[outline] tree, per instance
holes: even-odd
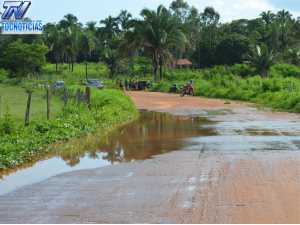
[[[266,25],[269,25],[273,23],[276,17],[276,15],[270,11],[266,11],[268,12],[262,12],[260,15],[262,19]]]
[[[189,6],[187,2],[183,0],[176,0],[171,3],[170,8],[174,14],[180,21],[182,23],[184,23],[188,15],[189,11]]]
[[[269,50],[266,45],[258,46],[258,44],[249,56],[248,54],[248,63],[256,69],[258,73],[263,76],[267,76],[269,70],[274,63],[275,59],[275,55],[274,55],[273,51],[269,51]]]
[[[11,72],[11,76],[16,77],[23,77],[40,72],[41,68],[46,62],[46,57],[44,56],[48,53],[48,48],[44,45],[35,43],[31,44],[24,43],[20,40],[12,42],[8,45],[3,54],[2,63],[6,69],[7,69]]]
[[[219,13],[215,11],[215,9],[211,7],[206,7],[208,8],[205,8],[204,12],[200,14],[201,29],[200,40],[197,47],[194,57],[202,67],[208,67],[214,65],[216,62],[215,56],[216,52],[216,48],[218,41],[218,26],[220,18],[220,17]]]
[[[59,22],[59,28],[62,29],[63,36],[62,39],[62,45],[64,49],[64,52],[65,58],[69,65],[69,70],[73,72],[74,68],[74,63],[78,54],[79,50],[79,45],[81,29],[82,25],[78,22],[78,18],[71,14],[67,14],[68,15],[64,16],[64,19]]]
[[[57,25],[53,24],[46,24],[44,28],[44,30],[43,35],[45,44],[47,45],[49,49],[49,54],[51,59],[52,58],[53,59],[56,65],[56,73],[58,70],[58,63],[62,60],[64,52],[63,49],[64,49],[63,44],[63,34],[59,27]]]
[[[120,42],[121,41],[116,38],[113,41],[112,39],[110,43],[105,43],[104,45],[104,49],[102,58],[103,60],[107,65],[110,71],[110,78],[113,78],[117,71],[121,60],[121,55],[119,50]]]
[[[287,46],[288,46],[290,41],[291,41],[291,29],[293,25],[294,21],[293,22],[292,16],[288,11],[282,10],[277,13],[277,15],[276,20],[279,31],[280,49],[282,51],[286,50]]]
[[[103,38],[107,41],[111,40],[118,35],[121,31],[119,27],[119,26],[118,22],[119,18],[114,18],[110,16],[109,17],[105,19],[100,21],[100,24],[104,25],[101,30],[102,32]]]
[[[218,44],[216,51],[216,55],[218,64],[222,64],[231,65],[238,63],[242,63],[246,54],[249,54],[249,39],[242,35],[238,34],[228,34],[230,35],[226,35],[224,39]]]
[[[143,49],[152,60],[153,66],[154,79],[157,80],[157,73],[159,69],[160,79],[162,79],[163,75],[163,67],[167,62],[172,60],[173,58],[171,53],[171,49],[180,47],[184,47],[187,41],[185,36],[181,29],[179,24],[175,17],[171,15],[167,9],[161,5],[154,11],[147,9],[142,10],[141,15],[144,19],[135,21],[134,26],[134,30],[127,35],[127,43],[132,47],[139,47]]]
[[[294,65],[299,66],[300,64],[300,50],[296,48],[297,49],[289,49],[287,54],[287,58],[288,62]]]
[[[88,30],[88,27],[82,35],[80,43],[81,43],[81,50],[84,55],[86,68],[86,79],[88,79],[88,60],[91,58],[92,54],[92,53],[96,48],[97,41],[95,35],[92,30]]]
[[[132,16],[128,11],[124,10],[122,10],[117,18],[119,19],[117,19],[120,24],[122,31],[126,32],[130,28],[130,24],[132,17]]]

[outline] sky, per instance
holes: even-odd
[[[26,16],[35,19],[43,20],[44,23],[49,22],[55,22],[60,20],[66,13],[71,13],[77,16],[82,23],[85,23],[89,21],[94,21],[98,22],[110,15],[115,16],[119,14],[120,10],[125,9],[132,13],[137,18],[141,9],[146,8],[155,9],[160,3],[168,7],[173,0],[31,0],[32,4]],[[266,10],[277,11],[283,9],[289,10],[295,17],[300,16],[300,0],[186,0],[189,4],[194,6],[201,11],[207,6],[213,6],[221,15],[221,22],[228,22],[232,20],[243,18],[249,19],[257,17],[262,11],[268,11]],[[1,5],[2,7],[3,0],[0,0]],[[0,11],[3,11],[1,7]]]

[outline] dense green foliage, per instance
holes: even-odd
[[[250,67],[246,65],[236,65],[228,67],[218,66],[210,69],[196,70],[177,70],[169,73],[167,77],[168,79],[153,86],[153,91],[157,91],[168,92],[172,84],[176,84],[180,86],[185,85],[188,80],[194,80],[195,94],[199,96],[237,100],[248,101],[256,103],[276,109],[294,112],[300,112],[300,82],[299,78],[300,68],[295,66],[284,64],[279,64],[272,67],[268,77],[264,78],[252,72]]]
[[[28,127],[16,126],[9,114],[5,115],[0,121],[0,129],[2,133],[0,137],[0,168],[12,168],[25,162],[29,161],[39,153],[43,153],[47,145],[59,141],[65,141],[71,138],[78,137],[95,131],[105,133],[109,130],[136,118],[138,113],[132,101],[120,91],[112,90],[106,90],[102,91],[94,90],[92,93],[92,107],[90,111],[85,104],[70,103],[55,119],[48,121],[37,121],[33,123]]]
[[[12,77],[23,77],[29,74],[32,74],[40,72],[42,67],[46,62],[46,59],[45,55],[48,51],[47,47],[41,44],[36,43],[30,44],[24,43],[20,40],[14,41],[8,44],[4,51],[2,53],[1,63],[5,69],[9,70]]]
[[[136,75],[135,64],[137,58],[143,57],[148,59],[147,67],[152,67],[151,71],[156,79],[159,70],[161,79],[169,67],[173,66],[178,59],[185,58],[189,59],[196,68],[212,67],[216,65],[233,65],[239,63],[247,62],[253,66],[260,75],[267,75],[271,66],[275,63],[288,63],[299,65],[300,55],[299,51],[300,29],[300,20],[295,18],[286,10],[275,12],[262,12],[257,18],[249,20],[241,19],[226,23],[220,23],[221,16],[213,7],[206,7],[202,13],[183,0],[174,0],[168,8],[162,5],[158,6],[157,10],[143,9],[139,18],[133,18],[131,14],[124,9],[118,16],[110,16],[97,22],[89,22],[83,26],[75,15],[68,14],[61,20],[56,23],[45,24],[43,36],[24,36],[17,37],[4,35],[0,37],[0,66],[8,69],[14,74],[24,75],[38,72],[44,57],[36,57],[42,53],[46,54],[47,61],[56,65],[56,72],[60,63],[67,63],[70,74],[74,72],[74,63],[85,63],[85,71],[81,71],[85,77],[89,77],[89,62],[102,62],[107,64],[108,72],[111,78],[121,74],[131,74]],[[19,61],[10,60],[13,54]],[[43,49],[45,44],[48,48],[48,53]],[[18,67],[28,63],[22,70]],[[39,58],[41,61],[32,60]],[[31,49],[28,45],[33,45]]]

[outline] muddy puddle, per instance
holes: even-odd
[[[183,149],[187,149],[199,143],[193,141],[194,138],[214,136],[218,133],[210,126],[216,122],[211,122],[205,118],[195,117],[173,116],[169,114],[143,111],[139,120],[129,124],[113,132],[104,138],[100,138],[95,135],[72,141],[66,144],[53,146],[51,151],[33,163],[24,165],[20,168],[13,170],[0,171],[0,195],[8,193],[21,187],[42,181],[50,177],[67,172],[86,169],[92,169],[125,162],[130,162],[147,159],[153,156],[169,152]]]

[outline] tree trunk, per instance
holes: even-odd
[[[264,68],[261,70],[261,73],[262,77],[267,77],[268,75],[268,70]]]
[[[86,87],[86,101],[89,109],[91,109],[91,88],[90,87]]]
[[[69,56],[68,58],[68,70],[70,73],[71,69],[71,64]]]
[[[153,55],[153,66],[154,80],[156,83],[157,79],[157,73],[158,67],[157,56],[155,52]]]
[[[157,65],[154,65],[154,80],[156,83],[157,79],[157,72],[158,68]]]
[[[160,82],[163,78],[163,66],[160,65]]]
[[[163,76],[163,60],[161,56],[159,59],[159,63],[160,77],[160,82],[162,80]]]

